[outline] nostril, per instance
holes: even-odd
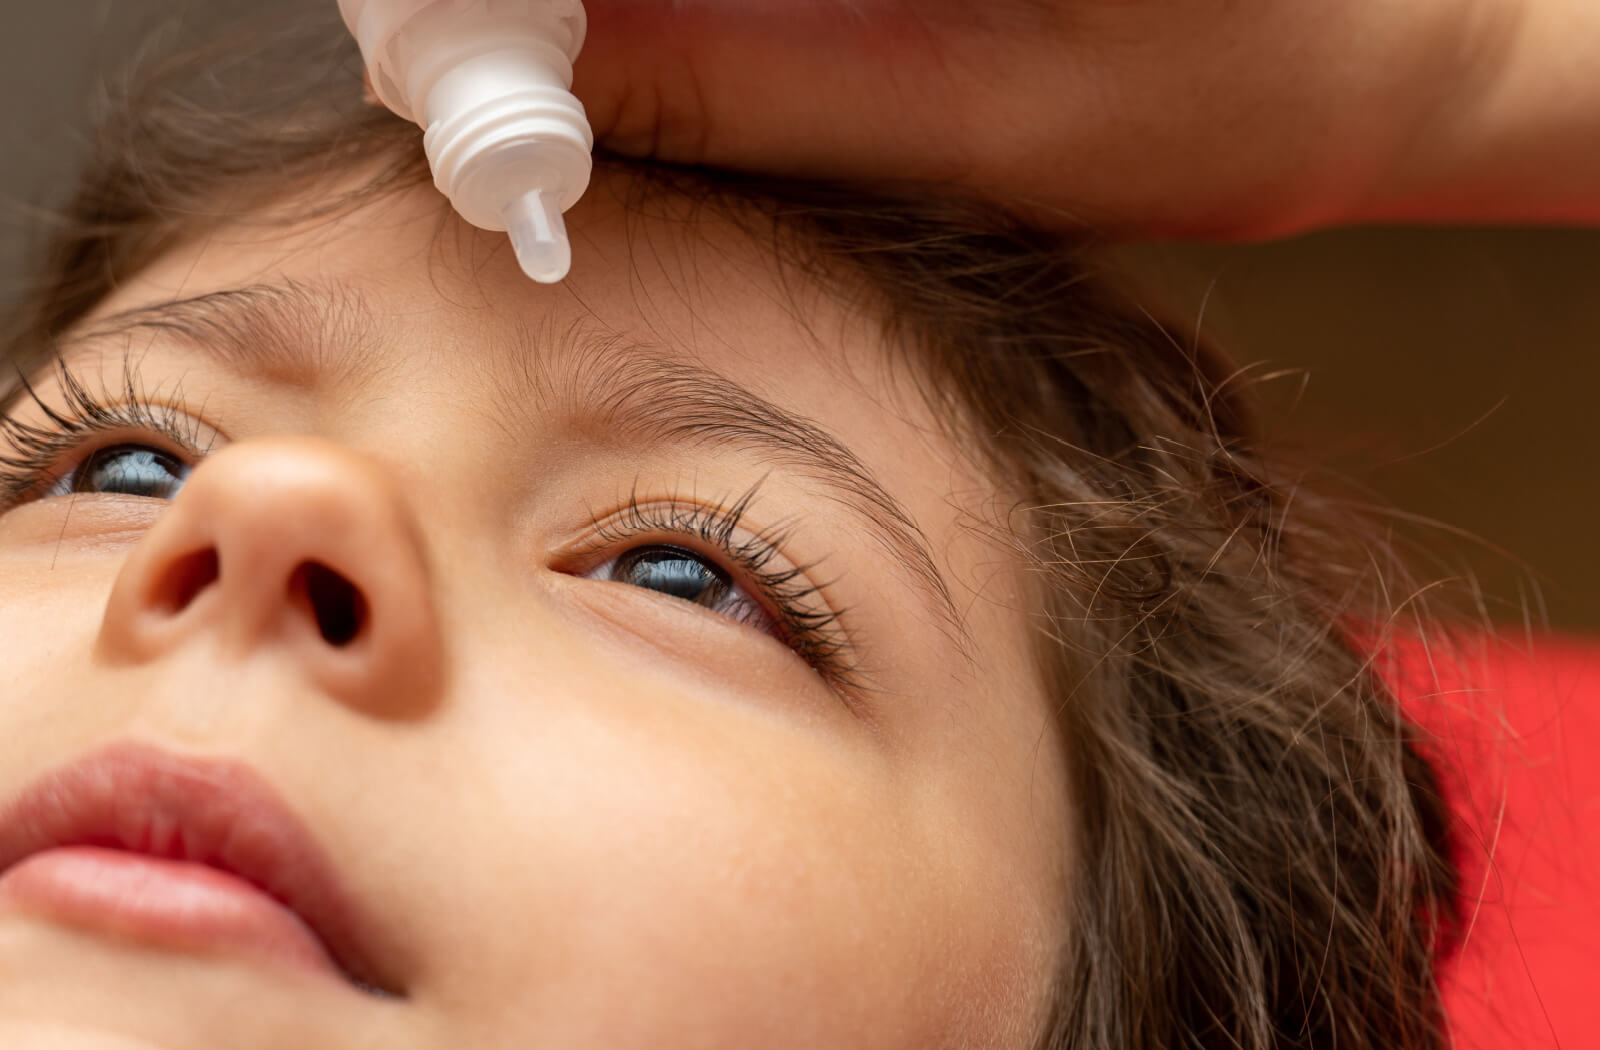
[[[218,579],[220,568],[218,552],[215,548],[208,548],[182,556],[171,563],[166,573],[162,574],[152,596],[152,605],[170,615],[180,613],[192,603],[199,593]]]
[[[360,632],[368,616],[366,602],[359,589],[333,569],[316,562],[304,562],[296,569],[291,579],[291,591],[302,594],[309,603],[323,638],[331,645],[341,647],[351,642]]]

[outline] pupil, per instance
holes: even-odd
[[[630,583],[700,605],[715,608],[732,583],[726,574],[691,551],[669,546],[648,546],[627,553],[618,558],[612,579]]]
[[[147,447],[124,445],[111,447],[96,452],[76,473],[72,487],[75,492],[111,493],[154,498],[170,498],[181,485],[187,470],[186,466],[174,456]]]

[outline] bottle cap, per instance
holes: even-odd
[[[546,284],[561,280],[570,269],[571,251],[562,216],[586,191],[592,169],[593,136],[581,103],[571,94],[572,68],[587,30],[581,0],[340,0],[342,12],[361,46],[373,90],[389,109],[425,127],[424,145],[437,186],[465,220],[483,229],[508,232],[519,262],[529,276]]]

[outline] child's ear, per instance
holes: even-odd
[[[370,72],[364,72],[363,77],[363,99],[366,104],[376,106],[383,106],[383,103],[377,94],[375,90],[371,79]]]

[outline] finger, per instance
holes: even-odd
[[[947,93],[949,74],[939,66],[939,31],[928,18],[945,4],[921,7],[898,0],[768,0],[765,4],[724,0],[589,0],[590,31],[574,84],[601,142],[617,152],[676,161],[784,171],[796,174],[930,176],[943,147],[925,142],[912,151],[902,148]]]

